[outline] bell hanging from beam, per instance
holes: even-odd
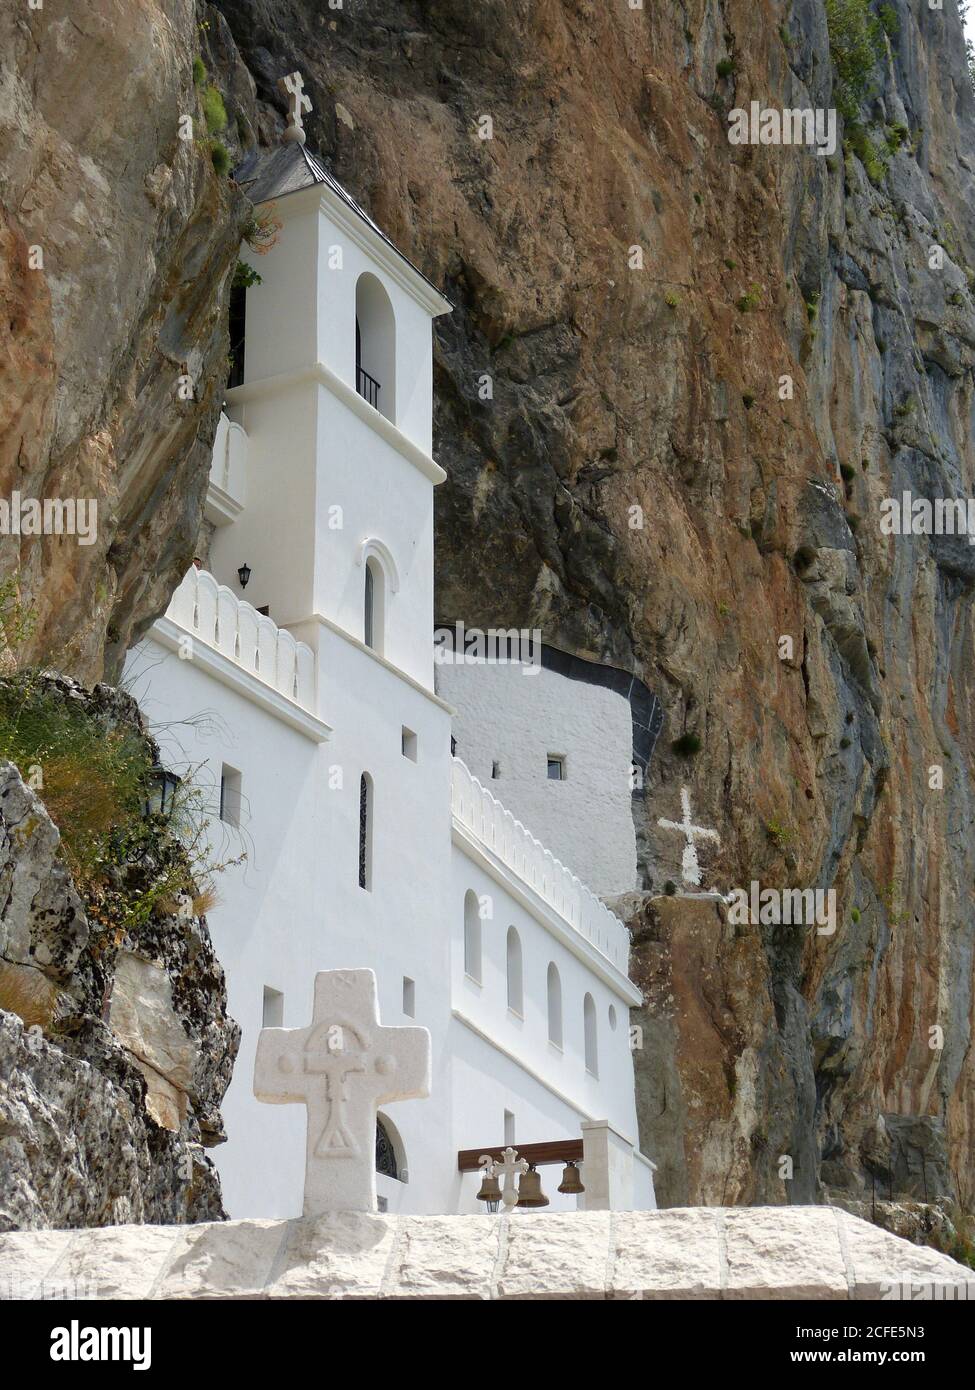
[[[549,1205],[549,1200],[542,1191],[540,1176],[534,1166],[530,1166],[527,1172],[523,1173],[520,1179],[518,1189],[519,1198],[517,1204],[518,1208],[539,1208]]]
[[[480,1189],[476,1195],[477,1200],[485,1202],[489,1212],[496,1212],[502,1196],[500,1184],[496,1175],[485,1169]]]
[[[560,1185],[557,1189],[559,1193],[575,1195],[584,1193],[585,1189],[576,1162],[568,1161],[565,1165]]]

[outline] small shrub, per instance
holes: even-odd
[[[676,884],[671,880],[667,880],[664,885],[664,893],[668,896],[674,896],[677,891]]]
[[[756,399],[754,393],[748,392],[742,393],[742,402],[746,410],[750,410],[754,404]]]
[[[207,77],[207,69],[201,57],[198,55],[194,57],[192,67],[193,81],[195,86],[202,87]]]
[[[694,192],[693,197],[695,202],[699,207],[703,202],[703,198],[700,192]]]
[[[716,66],[716,73],[719,79],[724,80],[733,74],[735,65],[731,58],[726,58],[719,61]]]
[[[223,131],[228,123],[228,118],[222,95],[217,87],[211,84],[205,90],[202,97],[202,107],[207,129],[210,134],[217,134]]]
[[[735,260],[729,258],[724,260],[724,264],[726,268],[730,271],[734,271],[736,269],[737,263]]]
[[[850,464],[842,463],[839,469],[841,477],[845,482],[849,482],[853,480],[855,476],[855,470]]]
[[[857,907],[853,907],[851,910],[851,918],[854,924],[858,923],[861,919],[861,913]]]
[[[672,291],[668,291],[664,297],[664,301],[667,306],[672,309],[675,309],[679,306],[680,302],[679,298],[676,293]]]
[[[844,735],[839,741],[839,747],[844,750],[848,749],[851,745],[851,739]]]
[[[791,828],[773,820],[766,823],[765,827],[767,835],[777,847],[782,848],[789,844],[795,837],[795,833]]]
[[[761,299],[761,290],[756,286],[751,286],[749,291],[740,297],[736,302],[736,306],[741,313],[745,313],[750,312],[757,308]]]
[[[232,287],[236,289],[241,288],[247,289],[263,283],[261,275],[245,262],[237,260],[232,283]]]
[[[283,224],[276,214],[276,204],[269,203],[256,210],[245,226],[242,233],[242,240],[258,255],[266,255],[276,243]]]
[[[212,164],[217,174],[222,177],[228,176],[232,164],[230,152],[221,141],[215,139],[210,142],[209,148]]]
[[[889,3],[882,3],[878,8],[877,14],[881,25],[886,34],[892,38],[897,36],[899,32],[899,20],[897,12],[893,5]]]
[[[689,758],[694,756],[701,750],[702,744],[700,737],[696,734],[691,732],[686,732],[671,742],[671,749],[680,757]]]
[[[883,47],[883,30],[881,22],[870,11],[865,0],[825,0],[825,5],[831,57],[837,73],[836,105],[846,120],[854,120],[870,88],[872,74]]]

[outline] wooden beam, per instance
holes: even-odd
[[[581,1162],[583,1158],[583,1139],[574,1139],[522,1145],[512,1145],[519,1157],[527,1160],[531,1165],[564,1164],[570,1161]],[[485,1146],[458,1151],[458,1170],[462,1172],[479,1171],[479,1158],[484,1154],[489,1154],[500,1162],[505,1144],[497,1146]]]

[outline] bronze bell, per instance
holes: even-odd
[[[534,1166],[530,1166],[527,1172],[521,1175],[518,1188],[519,1198],[516,1206],[524,1208],[537,1208],[549,1205],[549,1200],[542,1191],[540,1176]]]
[[[490,1175],[485,1171],[480,1189],[476,1195],[478,1200],[488,1203],[490,1210],[497,1210],[497,1205],[501,1200],[502,1195],[500,1186],[497,1176]],[[493,1207],[489,1205],[493,1203]]]
[[[558,1192],[566,1194],[581,1194],[585,1192],[585,1188],[582,1182],[576,1163],[572,1161],[568,1161],[565,1166]]]

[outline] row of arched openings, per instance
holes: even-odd
[[[482,984],[482,921],[477,893],[468,889],[464,902],[464,973],[478,984]],[[509,926],[506,935],[506,988],[508,1009],[519,1017],[524,1018],[524,974],[522,944],[518,931],[514,926]],[[548,1041],[561,1049],[564,1044],[562,983],[558,968],[554,961],[547,966],[546,990]],[[582,1011],[585,1069],[594,1077],[598,1077],[598,1036],[596,1007],[592,994],[585,992]]]

